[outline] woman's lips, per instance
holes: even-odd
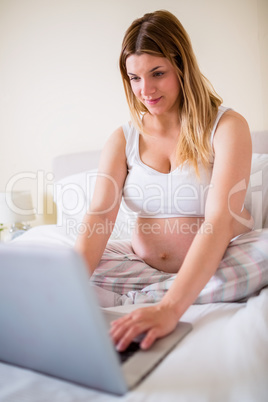
[[[161,97],[154,99],[145,99],[145,103],[149,104],[150,105],[154,105],[158,103],[162,98],[162,95]]]

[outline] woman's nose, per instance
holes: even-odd
[[[155,87],[152,82],[147,80],[143,80],[141,90],[142,96],[145,97],[149,96],[155,93]]]

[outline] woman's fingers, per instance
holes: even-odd
[[[117,320],[112,322],[110,332],[111,337],[116,345],[117,349],[121,351],[126,349],[133,340],[138,336],[144,333],[147,333],[140,344],[142,349],[147,349],[154,343],[157,338],[165,336],[174,329],[178,321],[176,314],[170,310],[170,308],[158,305],[150,307],[141,308]]]
[[[120,351],[121,351],[125,350],[140,332],[140,331],[137,326],[133,326],[128,330],[126,332],[119,340],[116,345],[116,349]]]
[[[121,351],[126,349],[133,340],[139,335],[143,333],[148,329],[148,325],[144,322],[136,320],[131,317],[126,316],[125,320],[120,319],[115,321],[111,324],[110,334],[115,344],[117,349]]]
[[[125,316],[124,319],[121,318],[111,323],[110,332],[109,330],[110,335],[115,343],[119,342],[118,341],[122,336],[127,331],[130,326],[130,318],[129,316]]]
[[[155,329],[153,329],[149,331],[148,332],[142,341],[141,340],[140,346],[143,350],[150,348],[157,338],[157,331],[156,333]]]
[[[146,333],[144,340],[140,343],[142,348],[149,348],[156,338],[155,327],[157,323],[157,317],[154,311],[149,308],[142,308],[135,311],[111,323],[110,334],[118,350],[122,351],[126,349],[133,340],[140,335]],[[146,332],[151,330],[151,332]],[[146,337],[148,339],[145,341]]]

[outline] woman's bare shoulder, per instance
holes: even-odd
[[[218,127],[219,128],[228,127],[229,129],[232,127],[236,128],[240,127],[242,129],[249,131],[249,127],[246,119],[239,113],[233,110],[227,110],[222,116],[219,122]]]
[[[126,162],[126,157],[125,152],[126,142],[124,134],[123,129],[122,127],[119,127],[113,131],[108,138],[104,147],[102,151],[101,157],[101,161],[100,166],[102,167],[106,167],[108,163],[109,164],[115,164],[118,166],[121,164],[125,164]]]
[[[110,154],[113,150],[115,151],[119,151],[121,148],[122,150],[125,148],[126,142],[124,132],[122,126],[120,126],[111,133],[108,138],[104,147],[104,151],[108,149]]]
[[[251,138],[249,126],[247,120],[239,113],[233,110],[229,110],[224,113],[219,122],[215,133],[214,146],[218,143],[222,143],[226,141],[230,141],[234,143],[241,142],[247,142],[250,147],[251,142]]]
[[[123,128],[124,127],[120,126],[113,131],[108,138],[107,142],[116,142],[116,143],[125,145],[126,142],[124,133]]]

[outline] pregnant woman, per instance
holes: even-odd
[[[76,248],[84,257],[91,275],[103,267],[108,260],[118,267],[122,263],[121,277],[136,260],[154,271],[176,274],[176,278],[160,302],[152,306],[138,309],[113,322],[110,333],[119,350],[124,350],[138,334],[147,333],[140,346],[145,349],[150,347],[157,338],[164,336],[173,330],[181,316],[194,301],[216,271],[232,239],[253,229],[252,217],[243,205],[250,174],[252,148],[249,128],[245,119],[232,109],[221,106],[222,101],[205,77],[201,74],[188,36],[178,19],[168,11],[156,11],[134,21],[128,29],[123,40],[120,58],[120,69],[132,120],[118,129],[110,136],[102,153],[93,199],[84,221],[87,230],[77,238]],[[117,216],[122,196],[129,208],[138,214],[131,241],[108,241]],[[112,95],[107,87],[107,95],[112,100]]]

